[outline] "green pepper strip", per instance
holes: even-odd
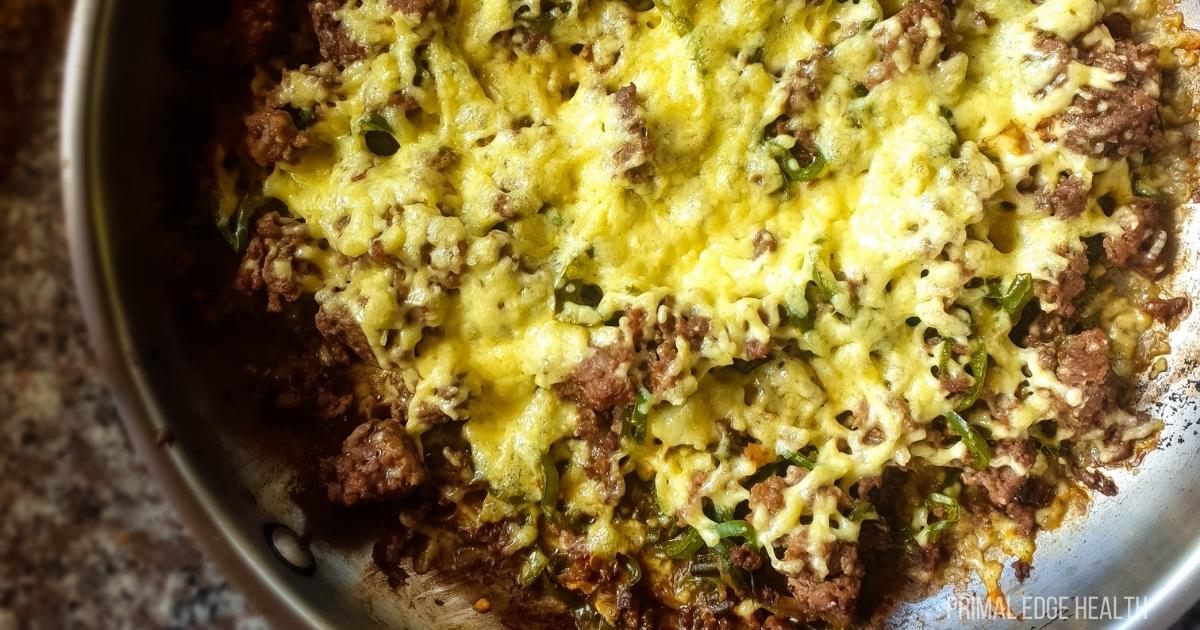
[[[796,465],[811,471],[815,468],[816,462],[810,459],[804,455],[798,452],[794,453],[790,452],[785,452],[781,454],[782,458]]]
[[[547,453],[542,456],[541,462],[544,482],[543,492],[541,502],[541,507],[544,513],[548,514],[552,512],[557,503],[559,488],[559,477],[557,468],[554,460],[550,454]]]
[[[814,256],[812,272],[814,282],[818,288],[827,300],[832,299],[838,292],[839,287],[836,281],[823,262],[818,258]]]
[[[962,398],[956,406],[956,411],[962,411],[972,406],[980,398],[986,376],[988,361],[988,355],[982,341],[977,340],[971,343],[970,352],[970,365],[973,373],[974,381],[966,396]]]
[[[229,217],[221,230],[222,235],[231,248],[236,252],[240,253],[248,247],[250,236],[249,225],[258,206],[258,197],[247,193],[240,200],[232,216]]]
[[[874,511],[874,507],[869,501],[857,500],[849,517],[852,522],[860,522],[872,518],[878,518]]]
[[[972,467],[977,470],[982,470],[988,467],[990,460],[990,450],[987,443],[973,427],[958,413],[954,410],[946,412],[945,417],[950,428],[961,437],[968,449],[972,454]]]
[[[947,495],[939,493],[932,493],[926,501],[927,506],[930,510],[941,507],[945,513],[945,517],[940,520],[927,524],[926,529],[929,535],[929,540],[934,541],[940,533],[951,528],[961,520],[961,508],[959,503],[953,498]]]
[[[1017,275],[1007,290],[1001,298],[1002,309],[1012,317],[1018,316],[1031,298],[1033,293],[1033,282],[1030,274],[1026,273]]]
[[[641,389],[637,394],[634,407],[630,411],[629,418],[631,429],[631,434],[635,442],[639,444],[644,443],[647,431],[648,421],[648,415],[652,404],[650,392],[645,389]]]
[[[692,31],[694,27],[683,7],[679,5],[679,0],[655,0],[655,4],[669,21],[680,35],[685,35]]]
[[[743,539],[744,543],[754,548],[758,548],[759,546],[753,527],[745,521],[740,519],[727,521],[717,524],[715,529],[717,534],[720,539],[733,538],[735,537]]]
[[[696,530],[689,527],[677,536],[669,540],[660,547],[661,553],[670,558],[679,560],[690,559],[698,551],[705,546],[704,540]]]
[[[632,588],[640,581],[642,574],[639,562],[634,558],[625,554],[620,554],[619,559],[626,572],[626,576],[623,582],[627,588]]]

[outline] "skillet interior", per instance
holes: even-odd
[[[194,212],[195,173],[186,156],[199,154],[204,125],[196,123],[207,94],[183,65],[182,31],[190,26],[176,2],[84,0],[78,7],[68,71],[64,142],[67,193],[74,262],[94,342],[105,363],[134,443],[209,551],[261,609],[284,626],[481,628],[495,620],[475,615],[469,606],[479,594],[475,587],[442,583],[430,576],[414,576],[394,594],[379,575],[363,576],[369,565],[371,519],[352,529],[344,518],[298,507],[291,496],[303,493],[304,479],[294,477],[288,462],[309,455],[305,437],[279,421],[261,422],[266,409],[240,369],[247,353],[270,332],[261,326],[232,331],[209,324],[197,291],[212,291],[193,280],[231,278],[232,258],[217,235]],[[1111,627],[1154,627],[1168,624],[1200,596],[1200,494],[1200,470],[1192,464],[1200,450],[1200,322],[1195,309],[1173,334],[1170,370],[1146,385],[1144,407],[1167,422],[1159,450],[1150,454],[1137,474],[1121,471],[1113,476],[1122,492],[1116,497],[1099,497],[1086,517],[1040,535],[1033,575],[1022,587],[1008,578],[1003,585],[1017,611],[1022,597],[1114,596],[1122,607],[1126,596],[1147,598],[1143,607],[1110,622]],[[291,572],[273,558],[261,533],[268,521],[318,533],[313,546],[320,569],[311,577]],[[1176,293],[1200,296],[1200,217],[1181,218]],[[896,626],[957,627],[961,622],[949,602],[955,591],[948,587],[934,597],[900,608],[891,619]],[[154,445],[161,428],[175,436],[171,447]],[[1184,9],[1194,26],[1200,5],[1190,0]],[[1067,620],[1064,627],[1096,627],[1093,623]],[[990,627],[1014,627],[1014,622],[996,621]]]

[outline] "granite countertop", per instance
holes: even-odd
[[[0,0],[0,136],[0,306],[0,630],[23,628],[260,628],[266,626],[201,554],[132,452],[93,360],[70,277],[59,195],[57,115],[61,57],[70,5],[68,0]]]
[[[131,450],[91,354],[71,281],[60,205],[57,116],[61,60],[70,0],[0,0],[0,127],[0,293],[0,426],[0,630],[71,627],[86,628],[262,628],[266,625],[200,553]],[[1175,628],[1200,629],[1200,614],[1195,610]]]

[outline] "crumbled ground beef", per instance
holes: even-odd
[[[416,18],[421,18],[435,14],[437,6],[436,0],[388,0],[388,4],[392,9]]]
[[[962,479],[967,485],[983,488],[990,503],[1011,517],[1020,530],[1026,534],[1034,532],[1037,525],[1035,515],[1037,510],[1050,504],[1055,495],[1055,488],[1053,483],[1040,477],[1022,474],[1012,467],[1006,465],[977,471],[971,469],[965,470]],[[995,455],[1009,455],[1015,463],[1027,468],[1035,462],[1034,446],[1028,441],[1002,440],[996,444]]]
[[[335,62],[342,67],[365,57],[368,51],[362,44],[354,40],[348,31],[334,14],[344,6],[345,0],[312,0],[309,4],[310,13],[322,56],[326,59]]]
[[[263,166],[268,166],[276,162],[293,162],[297,151],[306,148],[309,144],[308,137],[296,127],[289,112],[268,106],[249,115],[244,120],[246,130],[245,143],[247,152],[254,161]]]
[[[1163,264],[1159,261],[1166,247],[1167,233],[1160,225],[1159,209],[1156,200],[1148,198],[1135,197],[1128,204],[1117,209],[1113,216],[1123,231],[1117,235],[1106,236],[1104,240],[1104,249],[1110,264],[1122,268],[1132,268],[1149,276],[1155,276],[1163,271]]]
[[[1035,199],[1036,206],[1040,211],[1045,212],[1059,218],[1067,219],[1079,216],[1086,208],[1088,197],[1088,188],[1084,181],[1079,175],[1072,173],[1060,182],[1051,191],[1041,191],[1036,194]]]
[[[517,26],[511,29],[499,32],[490,40],[495,44],[503,48],[522,52],[528,55],[535,55],[543,45],[549,46],[549,36],[545,33],[530,29],[524,26]]]
[[[271,44],[280,14],[280,0],[238,0],[233,4],[233,8],[226,26],[226,32],[234,48],[238,51],[237,56],[240,63],[249,64],[261,59]]]
[[[617,405],[625,405],[632,402],[634,389],[629,376],[631,352],[626,345],[619,343],[602,348],[597,348],[568,375],[565,380],[553,386],[554,391],[561,397],[578,403],[581,407],[596,411],[608,410]]]
[[[389,420],[380,422],[371,421],[358,426],[343,443],[340,454],[322,461],[322,471],[329,501],[343,505],[350,506],[363,502],[379,501],[400,497],[424,481],[424,470],[412,447],[403,425],[396,421]]]
[[[755,233],[753,240],[753,258],[756,259],[764,255],[775,251],[778,245],[777,240],[771,232],[765,229],[761,229]]]
[[[272,211],[261,217],[257,222],[254,234],[241,263],[235,282],[235,289],[247,294],[261,290],[266,290],[269,311],[280,312],[284,301],[294,302],[301,294],[300,277],[308,271],[308,264],[296,259],[296,250],[307,241],[307,229],[305,225]]]
[[[788,586],[799,607],[799,611],[811,620],[820,620],[836,627],[847,627],[852,621],[864,571],[858,556],[857,545],[838,541],[830,545],[825,556],[828,573],[822,577],[808,565],[798,571],[788,574]],[[803,560],[809,557],[806,532],[802,531],[790,536],[784,557],[785,561]]]
[[[616,170],[632,184],[647,183],[653,177],[654,171],[652,157],[654,146],[649,136],[644,115],[644,111],[638,100],[636,86],[631,83],[613,93],[612,98],[620,118],[623,122],[623,132],[625,137],[613,157]]]
[[[708,318],[701,316],[678,315],[671,311],[672,306],[668,301],[660,310],[660,323],[656,326],[654,337],[650,344],[649,379],[649,389],[657,394],[667,390],[676,384],[681,375],[675,363],[678,356],[679,348],[678,343],[685,343],[693,352],[700,351],[703,340],[711,328],[711,323]]]
[[[736,566],[748,571],[754,571],[760,568],[763,564],[763,558],[761,553],[747,545],[738,545],[730,549],[730,560]]]
[[[926,66],[935,61],[941,52],[948,16],[946,9],[941,0],[910,0],[893,16],[875,26],[871,31],[882,52],[882,59],[869,70],[865,83],[870,88],[892,77],[897,72],[903,72],[912,67]]]
[[[1144,307],[1147,314],[1148,314],[1157,321],[1167,323],[1173,322],[1182,314],[1187,312],[1190,308],[1190,298],[1183,296],[1171,298],[1154,298],[1148,301]]]
[[[1110,381],[1110,369],[1108,355],[1109,342],[1106,334],[1101,329],[1093,329],[1065,337],[1058,346],[1056,375],[1063,384],[1081,390],[1083,401],[1068,414],[1068,423],[1081,430],[1099,425],[1102,413],[1115,403],[1114,390]]]
[[[350,312],[345,306],[331,307],[323,303],[315,318],[316,328],[322,335],[331,340],[336,340],[352,350],[365,362],[370,365],[378,365],[374,352],[361,327]]]
[[[599,482],[603,498],[607,501],[615,501],[624,494],[624,485],[616,456],[620,449],[618,428],[609,414],[598,414],[591,409],[581,408],[579,414],[575,431],[576,436],[582,439],[588,447],[588,458],[585,471],[589,478]]]
[[[1023,583],[1031,574],[1033,567],[1031,564],[1020,560],[1016,560],[1011,565],[1015,576],[1019,583]]]
[[[1053,312],[1062,318],[1070,318],[1075,314],[1076,310],[1075,300],[1084,290],[1086,283],[1086,275],[1089,268],[1089,263],[1085,250],[1081,248],[1065,253],[1069,263],[1058,275],[1055,282],[1047,282],[1039,281],[1035,283],[1035,291],[1041,304],[1045,307],[1053,306]]]
[[[1119,39],[1113,47],[1097,47],[1084,53],[1081,62],[1125,76],[1110,91],[1086,87],[1075,97],[1071,105],[1060,117],[1063,130],[1060,134],[1065,145],[1082,154],[1098,158],[1118,159],[1146,149],[1160,136],[1160,124],[1157,108],[1160,80],[1157,62],[1157,48],[1149,44],[1137,44]]]
[[[784,111],[791,116],[796,116],[804,112],[820,96],[821,90],[818,78],[820,62],[826,54],[826,49],[820,47],[814,54],[803,60],[797,61],[788,67],[781,78],[781,82],[784,86],[786,95]]]

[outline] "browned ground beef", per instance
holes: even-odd
[[[437,6],[437,0],[389,0],[388,4],[393,9],[414,17],[422,17],[435,14]]]
[[[377,365],[377,361],[373,351],[360,325],[346,307],[327,308],[323,304],[315,318],[315,324],[318,331],[326,338],[340,342],[355,352],[361,360],[370,365]]]
[[[1089,263],[1085,249],[1079,249],[1066,254],[1068,261],[1066,268],[1061,271],[1053,283],[1038,281],[1035,285],[1035,291],[1042,305],[1054,305],[1056,315],[1065,318],[1071,318],[1076,312],[1075,299],[1084,291]]]
[[[554,385],[553,389],[560,397],[571,400],[588,409],[600,411],[609,409],[615,406],[629,404],[633,399],[633,387],[630,381],[629,372],[631,352],[628,346],[618,343],[602,348],[597,348],[572,371],[564,381]]]
[[[1081,333],[1067,336],[1059,343],[1056,354],[1056,374],[1059,380],[1067,386],[1080,389],[1082,393],[1082,402],[1063,417],[1067,424],[1081,430],[1100,425],[1100,414],[1114,405],[1114,388],[1110,380],[1110,368],[1108,360],[1109,341],[1107,335],[1101,329],[1092,329]]]
[[[692,351],[699,351],[704,338],[710,330],[711,322],[707,317],[679,315],[668,313],[655,329],[655,336],[651,344],[651,356],[649,364],[649,389],[656,393],[667,390],[676,383],[680,375],[672,370],[679,350],[676,344],[680,341],[685,342]]]
[[[423,483],[425,472],[412,447],[403,425],[394,420],[367,422],[357,427],[343,443],[340,454],[322,461],[322,470],[328,497],[331,502],[349,506],[364,502],[384,500],[397,497]]]
[[[300,276],[304,271],[305,263],[295,260],[297,248],[304,244],[307,233],[305,225],[272,211],[261,217],[257,222],[254,234],[241,263],[235,283],[235,288],[244,293],[248,293],[265,290],[268,298],[268,311],[279,312],[284,301],[293,302],[301,295]]]
[[[297,151],[308,146],[307,136],[296,127],[289,112],[276,108],[268,107],[251,114],[245,118],[247,152],[259,165],[268,166],[276,162],[291,162],[295,159]]]
[[[1145,307],[1145,311],[1153,318],[1158,321],[1168,323],[1175,321],[1180,315],[1185,313],[1190,309],[1191,303],[1189,298],[1185,296],[1170,298],[1154,298],[1148,301]]]
[[[822,578],[807,564],[800,570],[787,575],[788,587],[797,602],[800,612],[812,620],[822,620],[837,627],[846,627],[852,621],[864,571],[858,556],[858,547],[854,544],[837,542],[832,544],[825,555],[829,573]],[[784,557],[784,561],[807,560],[809,553],[804,531],[790,537]]]
[[[1036,527],[1035,512],[1048,504],[1054,499],[1054,484],[1039,477],[1021,474],[1011,466],[1006,466],[992,467],[979,471],[967,469],[962,478],[966,484],[982,488],[991,503],[1010,517],[1022,532],[1031,533]],[[1033,445],[1027,441],[1001,440],[995,446],[995,453],[1010,456],[1013,460],[1026,468],[1033,465],[1036,455]]]
[[[630,83],[613,93],[612,98],[618,113],[624,124],[625,140],[618,148],[613,159],[617,170],[629,181],[636,184],[648,182],[654,175],[654,166],[651,160],[654,148],[653,142],[649,136],[642,106],[638,101],[636,85]]]
[[[899,35],[893,35],[886,21],[878,25],[872,33],[883,54],[882,60],[871,69],[866,80],[867,87],[872,87],[890,78],[896,71],[895,53],[903,47],[912,52],[910,61],[915,62],[921,57],[926,46],[934,39],[936,46],[941,46],[942,37],[931,38],[931,33],[927,26],[927,21],[931,22],[944,32],[948,17],[947,11],[941,0],[910,0],[889,21],[894,20],[899,26]]]
[[[1126,75],[1113,89],[1103,91],[1088,87],[1081,91],[1061,117],[1065,129],[1062,140],[1070,148],[1089,157],[1117,159],[1147,149],[1160,135],[1160,124],[1157,109],[1157,99],[1159,92],[1159,71],[1157,63],[1157,48],[1149,44],[1136,44],[1118,39],[1113,49],[1094,49],[1086,52],[1080,60],[1089,65]]]
[[[1088,188],[1081,177],[1073,173],[1057,184],[1052,190],[1038,192],[1035,198],[1036,205],[1039,210],[1060,218],[1068,219],[1079,216],[1085,210],[1088,199]]]
[[[753,257],[757,258],[775,251],[778,245],[776,238],[771,232],[765,229],[761,229],[753,236]]]
[[[623,492],[623,482],[615,456],[619,449],[619,436],[617,432],[619,425],[613,422],[610,414],[599,414],[590,409],[584,408],[579,411],[575,434],[588,445],[588,456],[585,472],[592,479],[600,483],[602,493],[606,501],[619,499]]]
[[[1134,197],[1127,205],[1117,209],[1113,216],[1124,231],[1116,236],[1105,236],[1104,247],[1109,262],[1116,267],[1126,267],[1135,269],[1147,275],[1154,276],[1162,271],[1160,258],[1164,251],[1167,237],[1166,232],[1159,224],[1160,220],[1158,204],[1153,198]]]
[[[312,0],[309,4],[309,9],[322,56],[326,59],[345,66],[366,56],[367,50],[363,45],[355,41],[334,14],[343,6],[346,0]]]

